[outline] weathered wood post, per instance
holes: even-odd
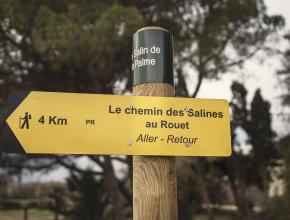
[[[176,172],[175,157],[133,156],[133,220],[177,220],[177,193]],[[133,95],[144,96],[164,96],[169,97],[175,95],[173,79],[173,44],[171,32],[159,27],[146,27],[137,31],[133,37],[133,44],[132,65],[134,81]]]

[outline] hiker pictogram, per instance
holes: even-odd
[[[19,121],[20,127],[20,129],[25,129],[23,128],[28,129],[29,129],[29,122],[31,119],[31,114],[30,114],[27,112],[26,112],[24,117],[20,117],[20,123]]]

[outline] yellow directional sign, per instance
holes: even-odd
[[[65,93],[43,92],[30,92],[24,96],[12,94],[7,102],[14,103],[14,107],[10,107],[11,112],[6,121],[7,125],[4,137],[4,147],[8,152],[21,151],[28,153],[61,154],[109,154],[142,155],[203,156],[231,156],[230,120],[228,101],[222,100],[182,98],[129,96]]]

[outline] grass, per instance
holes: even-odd
[[[34,209],[30,209],[28,213],[28,220],[54,220],[54,214],[50,211],[46,210]],[[0,211],[0,220],[23,220],[24,218],[24,211],[22,210],[10,210],[8,211]],[[63,220],[64,219],[59,216],[59,220]]]
[[[30,209],[29,212],[28,220],[54,220],[54,214],[50,211],[46,210],[34,209]],[[22,210],[10,210],[8,211],[0,211],[0,220],[23,220],[24,215],[24,211]],[[225,216],[215,216],[214,220],[233,220],[232,218]],[[193,219],[196,220],[208,220],[207,216],[203,215],[198,215]],[[64,218],[60,216],[59,215],[59,220],[64,220]]]
[[[233,218],[226,216],[214,216],[214,220],[233,220]],[[208,217],[205,215],[198,215],[193,219],[196,220],[208,220]]]

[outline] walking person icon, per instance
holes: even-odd
[[[25,129],[23,128],[29,129],[29,120],[31,120],[31,114],[30,114],[27,112],[26,112],[24,117],[20,117],[20,129]]]

